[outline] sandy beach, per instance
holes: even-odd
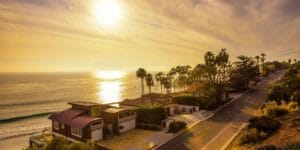
[[[8,138],[3,140],[0,140],[0,149],[3,148],[5,148],[7,150],[21,150],[25,148],[29,145],[29,139],[30,135],[23,135],[25,136],[20,136]]]

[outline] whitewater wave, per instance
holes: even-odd
[[[50,112],[46,112],[35,114],[28,115],[22,116],[18,116],[11,118],[0,119],[0,124],[2,123],[6,123],[19,121],[24,119],[28,119],[36,117],[46,117],[53,113],[58,112],[56,111],[52,111]]]

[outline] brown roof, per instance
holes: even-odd
[[[88,115],[86,110],[78,109],[74,108],[70,108],[70,109],[65,110],[61,112],[53,114],[49,117],[49,119],[72,126],[72,127],[83,128],[85,127],[92,122],[96,120],[102,119],[100,118],[92,117]]]
[[[189,88],[184,91],[185,92],[189,93],[193,93],[199,89],[203,87],[203,84],[199,84],[201,83],[197,84],[194,84],[189,87]]]

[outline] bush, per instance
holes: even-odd
[[[278,148],[276,146],[272,145],[266,145],[262,146],[256,149],[257,150],[278,150]]]
[[[169,132],[175,133],[185,128],[186,127],[186,123],[181,121],[175,121],[171,123],[170,122],[169,128]]]
[[[270,117],[279,117],[287,114],[288,112],[288,110],[283,108],[277,108],[279,107],[267,110],[267,115]]]
[[[185,105],[195,106],[199,106],[200,105],[202,101],[200,97],[190,96],[176,96],[178,97],[173,97],[172,100],[173,103]]]
[[[248,127],[251,128],[256,128],[257,130],[262,131],[268,134],[272,133],[278,129],[280,124],[279,123],[278,121],[274,120],[271,118],[267,116],[262,116],[258,117],[254,117],[249,120],[249,124]]]
[[[73,143],[69,145],[67,150],[93,150],[88,144],[80,143],[76,142],[74,143]]]
[[[251,129],[249,129],[242,131],[238,138],[238,144],[240,145],[249,144],[253,144],[259,141],[260,139],[261,141],[260,131],[256,130],[258,129],[253,128]]]
[[[55,137],[42,149],[47,150],[63,150],[68,149],[68,147],[70,143],[69,141],[62,137]]]
[[[137,128],[141,129],[152,130],[157,131],[161,130],[161,126],[159,125],[147,124],[143,124],[139,123],[138,125],[137,123]]]
[[[161,121],[165,119],[166,119],[166,112],[165,108],[159,105],[150,105],[146,106],[138,108],[135,110],[137,114],[137,122],[139,123],[148,124],[152,124],[161,125]]]

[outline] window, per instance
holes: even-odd
[[[120,112],[119,115],[119,119],[131,116],[131,113],[128,111],[124,111],[126,112]]]
[[[59,130],[59,123],[57,121],[53,121],[53,127],[54,129]]]
[[[65,125],[62,123],[60,125],[62,130],[63,128],[64,130]]]
[[[82,130],[78,128],[71,127],[71,134],[78,137],[81,137],[82,133]]]

